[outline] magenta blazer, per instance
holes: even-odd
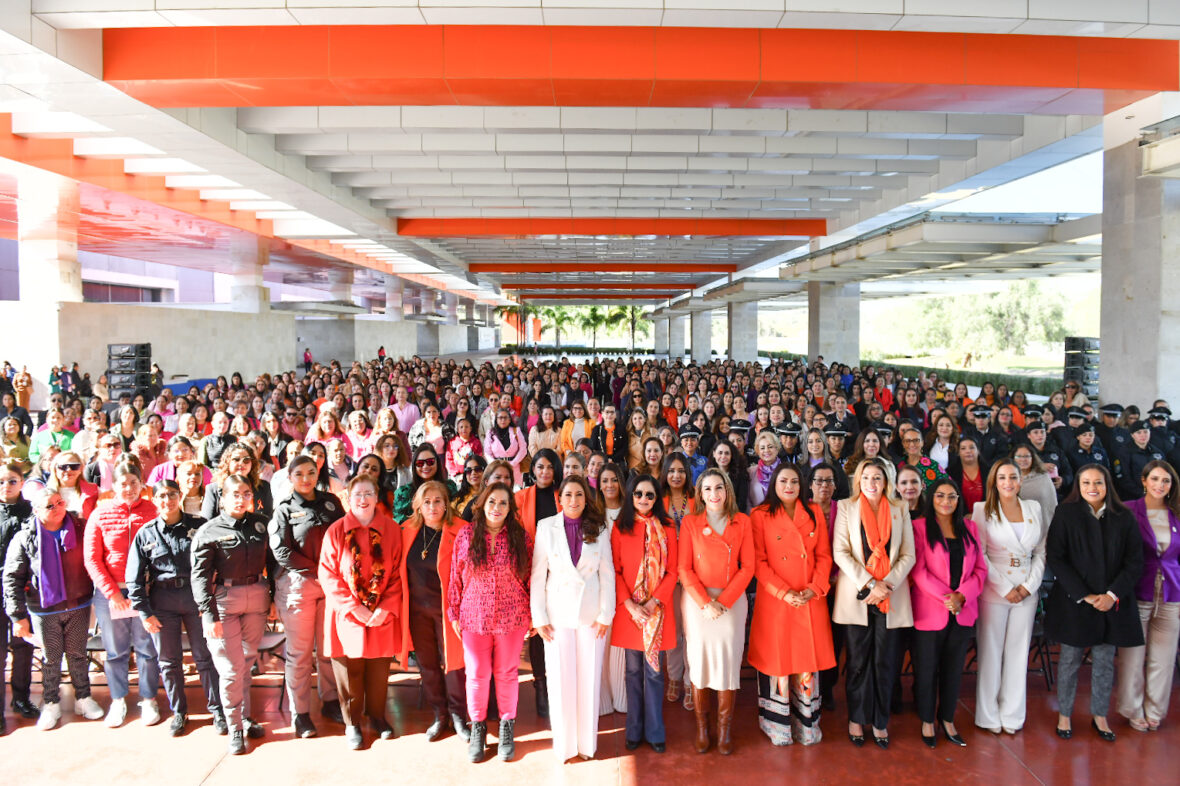
[[[939,544],[931,548],[927,539],[924,519],[914,519],[916,562],[909,576],[912,588],[911,595],[915,630],[936,631],[944,629],[948,625],[950,612],[945,608],[943,598],[951,592],[949,555],[945,547]],[[972,519],[965,519],[965,525],[975,542],[965,541],[964,563],[961,580],[957,591],[964,595],[965,601],[957,617],[958,624],[965,627],[973,626],[978,616],[978,599],[986,584],[988,567],[985,556],[979,545],[978,529]]]

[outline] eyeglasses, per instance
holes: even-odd
[[[155,499],[180,499],[180,494],[178,491],[170,490],[158,492],[154,496]]]
[[[656,494],[651,491],[645,491],[637,490],[633,492],[633,499],[639,499],[656,500]]]
[[[418,459],[415,463],[416,468],[423,468],[433,466],[436,464],[436,460],[433,458],[427,458],[423,459]]]
[[[58,469],[69,472],[79,471],[83,466],[79,463],[63,463],[57,465]]]
[[[369,492],[358,491],[350,495],[350,498],[360,500],[376,498],[376,494]]]
[[[953,502],[957,501],[961,497],[956,493],[951,492],[949,493],[937,493],[934,495],[934,499],[942,501]]]
[[[52,503],[47,502],[43,504],[44,510],[48,512],[48,511],[52,511],[64,506],[66,504],[63,500],[59,498],[56,502]]]
[[[817,479],[819,478],[811,480],[811,485],[822,486],[834,486],[835,484],[834,479]]]

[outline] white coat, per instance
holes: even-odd
[[[560,628],[587,627],[595,623],[610,625],[615,612],[615,572],[611,550],[609,529],[605,528],[593,543],[583,543],[578,565],[573,564],[565,531],[563,513],[538,520],[533,553],[533,563],[531,579],[531,611],[534,628],[549,625]]]
[[[1023,586],[1033,597],[1037,596],[1045,570],[1047,526],[1042,517],[1040,504],[1032,500],[1020,499],[1024,530],[1019,538],[1013,526],[999,511],[997,516],[989,519],[985,515],[983,502],[975,503],[971,516],[977,525],[988,566],[987,584],[980,598],[983,602],[1007,604],[1006,595],[1016,587]]]

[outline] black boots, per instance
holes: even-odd
[[[473,721],[470,728],[468,750],[469,760],[474,763],[481,762],[485,756],[487,727],[486,722],[480,721]]]
[[[499,730],[498,755],[501,760],[506,762],[511,761],[514,757],[515,752],[514,731],[515,719],[501,719]]]

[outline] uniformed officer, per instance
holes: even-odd
[[[1022,412],[1025,418],[1025,425],[1020,434],[1020,440],[1024,441],[1028,441],[1028,431],[1033,424],[1039,423],[1043,425],[1043,410],[1039,405],[1031,404],[1026,407]]]
[[[266,577],[271,554],[267,546],[267,520],[260,515],[251,512],[254,504],[253,494],[248,477],[234,474],[227,477],[221,483],[221,513],[198,530],[192,541],[192,590],[203,619],[205,633],[220,680],[220,689],[231,737],[228,751],[234,755],[246,753],[245,735],[256,740],[264,735],[263,727],[250,718],[250,695],[251,671],[256,661],[270,605],[270,588]]]
[[[738,418],[731,421],[728,437],[735,450],[746,459],[747,465],[752,461],[756,460],[752,449],[749,445],[749,434],[753,425],[747,420]]]
[[[1117,477],[1121,475],[1120,466],[1131,443],[1130,433],[1123,427],[1118,425],[1118,420],[1124,409],[1121,405],[1114,403],[1109,403],[1102,406],[1099,411],[1100,417],[1100,422],[1095,424],[1096,435],[1104,447]]]
[[[845,451],[847,443],[848,432],[840,425],[833,423],[824,428],[824,435],[827,441],[828,446],[834,461],[841,465],[846,458]]]
[[[318,693],[322,703],[321,714],[333,722],[344,723],[330,660],[322,655],[325,616],[325,597],[317,577],[321,545],[330,524],[344,515],[341,503],[335,495],[316,489],[318,471],[315,459],[302,454],[291,461],[287,472],[294,490],[278,504],[269,525],[270,547],[276,564],[275,603],[287,635],[285,668],[286,688],[293,713],[295,736],[302,738],[314,738],[318,732],[310,717],[313,666],[318,673]]]
[[[1109,459],[1101,443],[1097,440],[1094,425],[1090,423],[1084,423],[1073,428],[1075,443],[1074,447],[1066,453],[1075,474],[1084,466],[1092,463],[1101,465],[1111,469]]]
[[[170,727],[171,736],[183,735],[187,724],[188,712],[183,665],[184,656],[182,629],[187,632],[193,657],[206,698],[207,707],[213,716],[213,725],[219,734],[228,734],[228,728],[221,704],[217,673],[210,651],[203,637],[199,611],[191,589],[191,541],[204,520],[181,512],[179,487],[174,480],[164,480],[153,487],[153,501],[160,516],[140,528],[129,550],[126,572],[128,598],[155,642],[162,679],[173,715]]]
[[[688,463],[691,474],[690,483],[695,486],[696,481],[708,466],[708,458],[696,450],[699,446],[701,434],[699,428],[691,421],[680,427],[679,436],[681,448]]]
[[[1180,465],[1180,435],[1168,427],[1171,411],[1167,407],[1157,405],[1147,412],[1147,416],[1151,432],[1151,444],[1165,454],[1166,459],[1174,468]]]
[[[1068,407],[1066,416],[1067,428],[1054,427],[1049,434],[1064,454],[1069,455],[1077,445],[1075,430],[1087,422],[1085,411],[1079,407]]]
[[[838,426],[845,434],[845,438],[856,436],[859,430],[859,424],[854,413],[847,408],[847,399],[843,393],[838,392],[829,397],[832,409],[828,417],[828,426]]]
[[[793,463],[797,463],[800,456],[800,438],[802,430],[801,425],[792,421],[785,421],[774,428],[776,433],[779,438],[781,447],[780,454],[780,459]]]
[[[1030,422],[1026,427],[1026,435],[1028,443],[1036,451],[1041,463],[1053,466],[1048,470],[1060,499],[1072,489],[1073,481],[1073,468],[1063,451],[1053,443],[1048,442],[1045,424],[1038,419]]]
[[[970,411],[972,417],[971,422],[965,430],[965,434],[973,437],[979,446],[981,462],[990,465],[1001,456],[1007,454],[1009,445],[1007,437],[997,429],[991,427],[991,408],[985,405],[975,405]]]
[[[1121,499],[1128,500],[1141,498],[1144,493],[1141,477],[1144,468],[1148,462],[1155,460],[1164,461],[1166,455],[1151,443],[1151,428],[1145,420],[1140,420],[1132,424],[1130,430],[1132,444],[1127,450],[1120,467],[1121,473],[1117,480],[1118,492]]]

